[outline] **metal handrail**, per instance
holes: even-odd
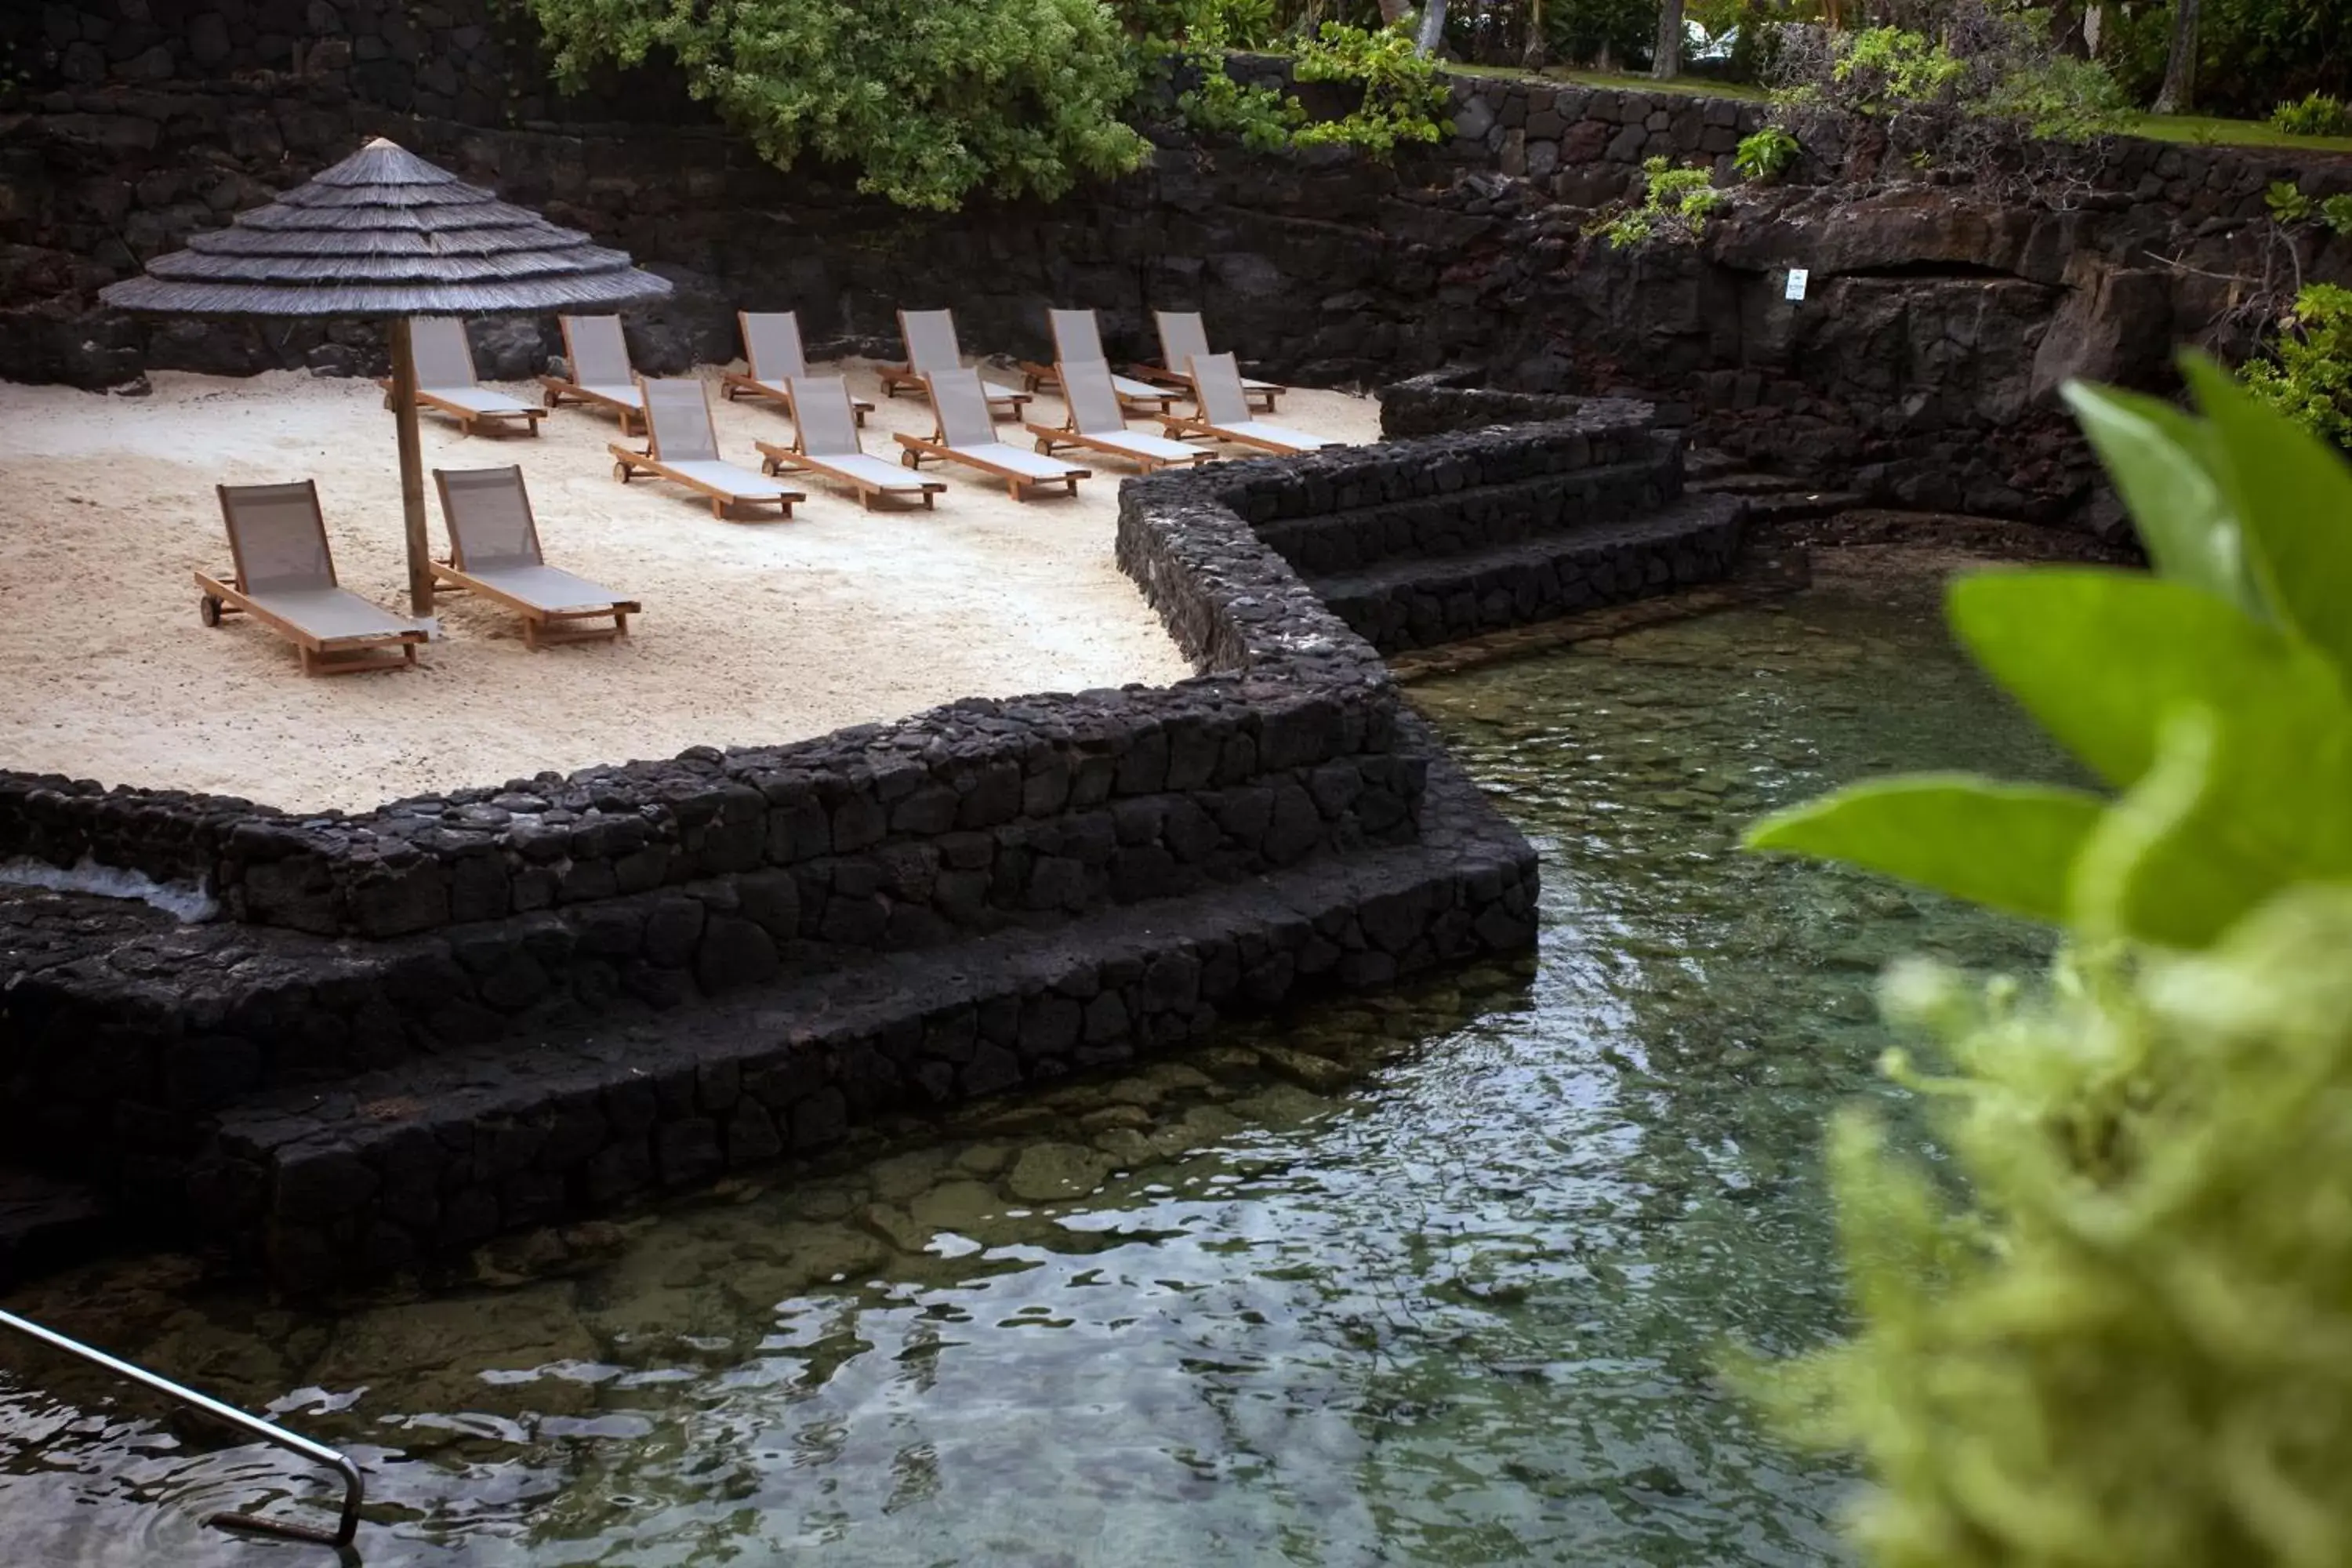
[[[137,1383],[236,1428],[337,1471],[344,1479],[345,1494],[339,1526],[332,1531],[315,1526],[240,1513],[218,1513],[205,1521],[210,1525],[347,1548],[355,1537],[363,1494],[363,1479],[358,1467],[342,1453],[26,1319],[0,1310],[0,1328],[8,1328],[63,1352]]]

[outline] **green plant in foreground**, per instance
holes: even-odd
[[[811,153],[856,167],[860,188],[910,206],[947,210],[978,190],[1054,198],[1085,176],[1118,174],[1141,164],[1149,143],[1120,118],[1138,85],[1127,41],[1114,17],[1095,0],[711,0],[692,5],[666,0],[525,0],[552,49],[557,80],[575,88],[599,65],[635,66],[657,48],[677,58],[695,96],[708,100],[772,163],[786,167]]]
[[[1755,182],[1777,177],[1793,164],[1803,150],[1797,138],[1783,127],[1769,125],[1739,140],[1734,156],[1734,167],[1742,177]]]
[[[2290,135],[2315,137],[2352,136],[2352,111],[2338,99],[2315,91],[2298,101],[2284,101],[2275,106],[2269,122],[2274,128]]]
[[[2067,394],[2133,512],[2157,574],[2077,568],[1980,572],[1958,580],[1948,599],[1953,626],[1980,664],[2107,784],[2110,794],[1937,774],[1862,784],[1759,823],[1750,844],[1843,859],[2065,926],[2074,944],[2038,992],[1998,982],[1973,997],[1957,979],[1918,966],[1889,975],[1888,1012],[1942,1038],[1957,1071],[1939,1080],[1893,1067],[1926,1094],[1969,1194],[1889,1152],[1866,1114],[1840,1119],[1831,1168],[1860,1331],[1843,1347],[1741,1374],[1802,1438],[1862,1452],[1878,1479],[1853,1522],[1866,1557],[1885,1568],[2320,1568],[2352,1557],[2352,473],[2330,448],[2200,359],[2185,362],[2201,418],[2151,398],[2074,385]]]
[[[2327,284],[2309,284],[2301,289],[2267,357],[2252,360],[2242,367],[2241,374],[2252,395],[2341,449],[2352,449],[2352,289]]]
[[[2272,902],[2209,951],[2125,962],[2112,955],[2066,964],[2043,995],[1972,994],[1955,978],[1916,968],[1889,976],[1888,1012],[1946,1040],[1955,1076],[1919,1081],[1971,1201],[1955,1203],[1948,1181],[1892,1153],[1868,1115],[1848,1111],[1832,1127],[1830,1171],[1860,1331],[1847,1344],[1796,1362],[1737,1372],[1801,1440],[1862,1452],[1877,1478],[1849,1526],[1865,1562],[1887,1568],[2336,1568],[2352,1554],[2352,893],[2308,887]]]
[[[1695,242],[1703,233],[1708,217],[1729,204],[1729,196],[1712,186],[1710,172],[1704,167],[1675,168],[1667,158],[1655,155],[1642,165],[1646,186],[1642,203],[1601,225],[1600,230],[1612,248],[1627,248],[1657,237],[1682,243]]]
[[[1942,775],[1862,784],[1758,825],[1752,844],[1839,858],[2088,933],[2184,948],[2203,945],[2272,894],[2302,881],[2352,879],[2352,474],[2318,437],[2267,407],[2208,360],[2183,362],[2206,415],[2201,421],[2149,396],[2073,386],[2068,395],[2131,510],[2158,575],[2092,568],[1977,573],[1958,579],[1948,596],[1953,628],[1979,663],[2118,795]]]

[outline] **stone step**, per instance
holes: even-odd
[[[1719,579],[1729,572],[1736,557],[1747,502],[1730,496],[1689,495],[1649,517],[1525,540],[1438,560],[1396,560],[1360,573],[1307,579],[1328,606],[1384,653],[1426,647]]]
[[[97,1254],[125,1230],[96,1188],[30,1172],[0,1170],[0,1287],[9,1286],[37,1274]]]
[[[1749,518],[1756,522],[1785,522],[1807,521],[1832,516],[1867,504],[1867,497],[1858,492],[1841,490],[1799,490],[1749,498]]]
[[[727,1172],[824,1149],[858,1120],[991,1094],[1202,1035],[1222,1013],[1266,1008],[1327,990],[1376,986],[1445,961],[1523,949],[1533,929],[1534,855],[1449,761],[1433,763],[1421,842],[1328,858],[1180,899],[1112,911],[1048,932],[1007,932],[942,949],[898,954],[836,976],[810,978],[635,1026],[544,1039],[528,1050],[467,1051],[404,1063],[319,1093],[281,1093],[226,1112],[190,1175],[190,1221],[196,1241],[262,1269],[279,1287],[302,1292],[399,1272],[440,1273],[495,1233],[595,1215],[657,1190],[689,1188]]]
[[[1778,495],[1806,490],[1813,488],[1810,481],[1787,476],[1744,469],[1717,471],[1690,477],[1686,485],[1691,490],[1751,496]]]
[[[1659,442],[1654,450],[1632,460],[1482,488],[1473,495],[1460,492],[1260,524],[1255,531],[1301,574],[1309,578],[1365,571],[1391,560],[1427,560],[1475,552],[1514,542],[1652,512],[1679,499],[1683,485],[1671,442]]]

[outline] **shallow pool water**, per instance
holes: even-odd
[[[372,1469],[367,1563],[1025,1564],[1784,1564],[1835,1560],[1832,1519],[1851,1476],[1776,1445],[1712,1371],[1727,1340],[1794,1351],[1837,1332],[1843,1310],[1816,1157],[1825,1113],[1880,1087],[1871,981],[1887,957],[1916,950],[1980,967],[2031,967],[2045,942],[2025,928],[1841,871],[1738,855],[1732,841],[1758,811],[1879,770],[1931,765],[2051,775],[2050,751],[1947,648],[1929,592],[1827,584],[1773,609],[1728,613],[1418,687],[1414,696],[1544,855],[1546,926],[1537,959],[1452,974],[1405,994],[1231,1029],[1202,1051],[891,1134],[813,1178],[750,1184],[572,1239],[603,1261],[569,1278],[532,1280],[529,1243],[492,1250],[478,1290],[308,1316],[199,1288],[169,1258],[82,1271],[10,1302],[351,1449]],[[151,1404],[0,1344],[0,1531],[7,1563],[289,1563],[321,1549],[240,1542],[199,1527],[210,1510],[323,1498],[327,1487],[284,1458],[169,1421]]]

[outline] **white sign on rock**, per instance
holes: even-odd
[[[1809,268],[1790,268],[1787,275],[1785,297],[1790,301],[1800,301],[1805,299],[1809,279]]]

